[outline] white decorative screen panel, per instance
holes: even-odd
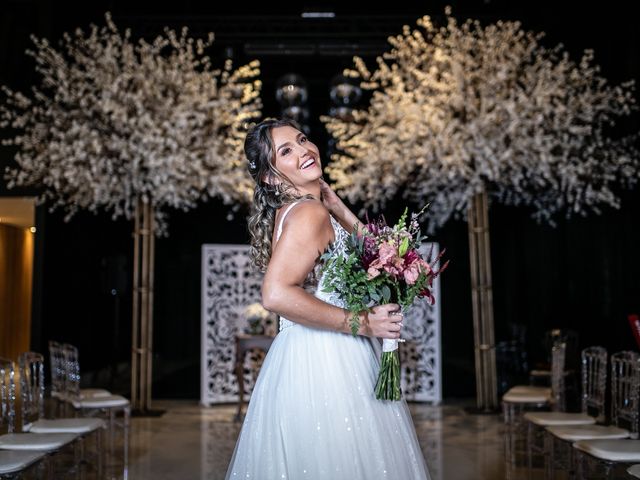
[[[260,289],[263,275],[251,269],[248,246],[215,244],[202,246],[201,377],[201,403],[205,405],[238,401],[238,387],[234,373],[235,361],[235,336],[247,326],[242,314],[246,306],[261,300]],[[432,292],[436,300],[433,307],[423,300],[416,303],[405,315],[403,336],[407,341],[399,346],[402,372],[402,388],[404,396],[407,400],[437,403],[441,401],[440,309],[440,288],[439,279],[435,279]],[[247,399],[253,387],[263,354],[257,352],[247,355],[244,365],[244,382]],[[437,244],[433,244],[434,256],[437,255]],[[430,249],[432,244],[424,244],[423,249]]]

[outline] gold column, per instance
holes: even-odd
[[[484,191],[473,196],[468,212],[468,222],[473,313],[476,381],[477,401],[477,408],[482,411],[487,412],[493,411],[498,407],[495,350],[492,286],[487,193]]]
[[[153,319],[153,288],[154,266],[154,213],[151,205],[138,198],[136,205],[134,223],[134,243],[132,335],[131,400],[133,410],[139,413],[146,413],[150,411],[151,406]]]

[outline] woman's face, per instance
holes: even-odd
[[[308,140],[305,134],[290,126],[274,127],[271,132],[274,146],[275,146],[275,167],[290,179],[294,185],[301,193],[305,193],[306,187],[312,184],[317,184],[318,180],[322,175],[319,151],[315,144]]]

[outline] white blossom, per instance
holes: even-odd
[[[259,64],[256,60],[235,70],[228,59],[222,68],[214,69],[211,60],[204,52],[213,43],[213,33],[206,40],[190,38],[185,27],[179,33],[167,28],[151,42],[142,39],[133,42],[130,31],[120,32],[107,13],[105,27],[92,25],[87,33],[77,28],[73,35],[64,34],[57,50],[45,39],[32,38],[36,48],[27,52],[34,59],[42,80],[29,97],[5,87],[6,101],[0,105],[0,127],[13,136],[2,143],[18,147],[15,157],[18,168],[7,168],[6,177],[9,187],[32,185],[45,187],[38,201],[52,200],[51,209],[63,206],[69,218],[80,209],[111,211],[113,217],[132,217],[137,198],[153,204],[159,233],[166,233],[165,211],[167,207],[186,210],[202,199],[215,196],[234,206],[251,200],[252,181],[244,165],[242,146],[246,129],[253,119],[261,117]]]
[[[266,320],[272,314],[264,308],[262,304],[258,302],[255,302],[248,305],[244,310],[244,314],[246,318],[250,320],[253,319]]]
[[[377,60],[377,68],[372,74],[360,57],[354,57],[355,69],[346,69],[344,74],[359,79],[363,88],[373,92],[367,110],[356,111],[352,122],[322,116],[330,135],[336,138],[338,150],[327,170],[337,189],[345,193],[351,201],[362,200],[366,207],[380,208],[398,193],[418,203],[430,202],[428,214],[430,232],[453,216],[465,216],[470,200],[475,193],[485,190],[494,198],[507,204],[532,206],[534,217],[553,223],[554,215],[563,210],[568,215],[598,211],[601,205],[619,206],[615,185],[631,186],[638,180],[639,168],[636,135],[614,139],[607,135],[616,120],[636,110],[633,81],[611,86],[593,63],[593,52],[587,50],[578,64],[571,60],[562,45],[549,49],[540,43],[543,33],[524,32],[519,22],[500,21],[486,26],[471,20],[459,25],[446,8],[447,25],[439,28],[426,16],[417,21],[417,30],[404,26],[402,34],[388,39],[392,48]]]

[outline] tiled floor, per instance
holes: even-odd
[[[240,429],[240,424],[233,421],[235,406],[229,405],[206,408],[199,407],[195,402],[155,402],[154,408],[167,409],[166,413],[161,418],[133,418],[129,478],[162,480],[169,479],[202,479],[212,480],[223,479]],[[461,404],[435,407],[421,404],[410,405],[419,439],[433,480],[498,479],[506,478],[505,469],[503,427],[499,415],[468,415]],[[526,478],[520,468],[511,479]]]
[[[163,409],[167,411],[162,417],[136,417],[132,418],[130,459],[127,478],[131,480],[223,480],[241,425],[234,421],[236,405],[225,405],[208,408],[201,407],[194,401],[158,401],[153,404],[153,409]],[[507,470],[504,455],[504,428],[499,415],[480,415],[467,413],[462,402],[437,407],[420,404],[409,404],[418,435],[433,480],[495,480],[500,479],[519,480],[544,478],[540,469],[534,469],[530,478],[523,466]],[[125,478],[120,466],[105,477],[113,480]],[[96,479],[95,473],[89,468],[84,477],[88,480]],[[565,479],[566,475],[561,471],[556,479]],[[622,468],[620,478],[626,478]]]

